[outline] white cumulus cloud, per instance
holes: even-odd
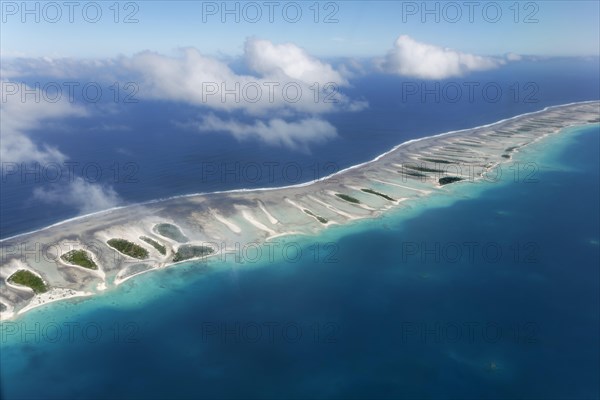
[[[62,204],[77,208],[83,214],[108,209],[116,206],[121,202],[120,198],[113,188],[108,186],[104,186],[86,181],[81,177],[77,177],[66,186],[57,186],[50,188],[43,188],[39,187],[34,189],[34,198],[49,204]]]
[[[379,66],[383,71],[409,77],[424,79],[443,79],[456,76],[461,76],[473,71],[480,71],[495,68],[501,65],[503,61],[491,57],[479,56],[416,41],[407,35],[401,35],[396,41],[393,48],[388,53],[384,59],[380,61]]]
[[[274,44],[267,40],[252,39],[246,40],[245,49],[245,55],[247,62],[253,71],[260,73],[264,76],[281,77],[281,76],[301,81],[310,85],[316,83],[325,84],[329,82],[333,82],[341,86],[349,84],[344,77],[330,65],[322,62],[315,58],[310,56],[305,50],[291,43],[279,44]]]
[[[342,110],[351,111],[362,109],[366,107],[365,101],[353,101],[338,90],[348,84],[347,80],[329,64],[323,62],[309,55],[306,51],[291,43],[276,45],[266,40],[248,39],[245,44],[245,50],[242,60],[249,68],[248,74],[236,73],[227,62],[203,54],[195,48],[182,49],[177,57],[173,57],[147,51],[122,60],[125,66],[133,72],[141,74],[140,91],[139,96],[180,101],[221,111],[241,111],[254,115],[262,115],[273,112],[289,113],[294,112],[315,114]],[[324,87],[332,82],[334,86]]]

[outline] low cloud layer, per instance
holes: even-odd
[[[87,114],[85,110],[65,100],[54,102],[44,101],[39,90],[20,84],[1,81],[2,89],[2,107],[0,107],[0,139],[2,144],[0,148],[0,157],[3,162],[38,162],[42,163],[53,162],[62,162],[67,158],[57,148],[43,143],[36,144],[29,136],[31,131],[42,128],[44,123],[49,120],[55,120],[67,117],[83,116]],[[25,99],[20,95],[26,91],[30,93]],[[16,94],[10,95],[7,93],[17,90]],[[36,102],[36,96],[42,100]]]
[[[308,145],[315,143],[322,143],[334,138],[337,136],[336,128],[328,122],[317,118],[312,118],[302,119],[298,121],[288,122],[282,119],[270,119],[265,122],[257,120],[252,124],[243,123],[233,120],[225,120],[213,115],[206,117],[199,123],[198,128],[201,131],[215,131],[228,132],[238,139],[242,140],[256,138],[270,145],[284,146],[290,149],[299,149],[304,151],[308,151]]]
[[[396,41],[393,47],[379,65],[383,71],[404,76],[422,79],[443,79],[451,77],[462,76],[470,72],[492,69],[502,65],[505,61],[489,57],[479,56],[416,41],[407,35],[402,35]]]
[[[82,107],[71,103],[65,99],[61,99],[55,102],[45,101],[39,90],[22,84],[2,81],[2,107],[0,107],[0,158],[3,163],[14,163],[30,165],[34,163],[44,164],[53,163],[63,164],[69,158],[56,147],[44,143],[42,134],[39,138],[32,138],[33,131],[43,129],[46,123],[69,117],[82,117],[88,115],[87,111]],[[33,192],[34,199],[50,204],[62,204],[76,208],[81,213],[88,213],[113,207],[120,203],[120,199],[114,189],[85,181],[80,177],[66,185],[56,185],[49,188],[35,188]],[[24,98],[20,95],[27,90],[28,96]],[[13,93],[16,89],[16,94],[9,95],[7,91]]]
[[[349,78],[365,73],[360,62],[333,65],[310,55],[307,51],[292,43],[274,43],[264,39],[250,38],[245,41],[242,58],[231,61],[205,55],[195,48],[181,49],[177,55],[169,56],[147,51],[130,56],[104,60],[42,59],[23,59],[4,67],[3,72],[13,76],[19,76],[19,70],[29,71],[30,76],[37,74],[75,79],[78,72],[90,76],[100,76],[108,82],[121,81],[133,81],[139,89],[135,98],[181,102],[214,112],[222,117],[210,116],[197,123],[202,131],[226,132],[240,139],[256,138],[270,145],[306,149],[308,145],[325,142],[337,135],[335,128],[324,119],[325,114],[335,112],[355,112],[368,108],[368,103],[361,99],[351,99],[342,92],[350,86]],[[399,37],[386,56],[375,61],[383,72],[421,79],[442,79],[498,67],[508,61],[519,60],[519,55],[510,54],[500,58],[478,56],[419,42],[405,35]],[[59,150],[42,144],[36,145],[24,132],[40,127],[40,121],[46,118],[77,115],[83,111],[70,104],[26,103],[3,106],[3,136],[2,157],[10,161],[18,160],[61,161],[65,159]],[[250,124],[242,123],[249,115],[252,120]]]

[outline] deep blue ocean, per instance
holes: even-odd
[[[500,69],[471,74],[467,77],[434,82],[425,82],[374,73],[352,79],[353,87],[340,89],[348,97],[369,102],[369,107],[361,111],[325,114],[320,116],[336,127],[339,137],[324,143],[312,145],[308,152],[267,145],[256,140],[239,141],[225,133],[202,133],[189,126],[210,111],[190,105],[150,100],[135,95],[136,103],[126,103],[124,93],[116,103],[108,88],[112,82],[100,82],[105,89],[100,103],[74,101],[88,110],[89,116],[46,122],[38,131],[28,132],[35,142],[55,147],[66,156],[70,166],[49,164],[2,165],[0,221],[0,239],[31,231],[89,211],[76,202],[49,202],[33,195],[36,187],[60,193],[77,178],[91,184],[100,184],[115,191],[119,205],[136,203],[185,194],[244,188],[281,186],[306,182],[371,159],[404,141],[447,131],[473,127],[550,106],[572,102],[600,99],[600,64],[597,58],[556,58],[510,63]],[[37,82],[42,87],[49,82],[61,82],[54,78],[36,77],[25,80],[32,86]],[[252,121],[252,116],[217,114],[221,117]],[[82,82],[98,81],[93,77],[81,77]]]
[[[255,263],[234,261],[193,263],[142,275],[103,295],[73,303],[56,303],[29,312],[21,319],[1,324],[0,382],[2,398],[319,398],[584,399],[599,398],[600,352],[599,169],[600,130],[598,124],[584,129],[572,129],[518,155],[516,162],[534,162],[537,168],[532,180],[524,180],[507,169],[498,183],[463,183],[449,186],[447,196],[432,197],[408,210],[389,213],[382,218],[328,230],[317,237],[287,238],[301,246],[296,256],[278,254]],[[346,163],[374,155],[399,138],[384,140],[383,126],[374,121],[373,147],[344,157]],[[513,113],[506,110],[491,112],[457,118],[443,130],[476,124]],[[172,167],[150,181],[164,189],[177,169]],[[187,161],[157,153],[153,156],[177,166]],[[148,132],[150,137],[174,137],[157,126]],[[428,120],[418,133],[430,133],[438,128]],[[202,154],[201,145],[188,154]]]

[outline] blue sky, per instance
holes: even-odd
[[[223,2],[177,1],[153,1],[119,2],[119,22],[115,23],[114,1],[99,2],[102,15],[95,24],[84,19],[83,7],[90,2],[80,2],[73,12],[73,23],[69,22],[69,9],[58,2],[62,14],[56,23],[49,22],[56,18],[56,9],[40,1],[37,14],[24,14],[22,2],[2,1],[2,27],[0,43],[3,56],[52,57],[112,57],[120,54],[129,55],[145,50],[168,54],[181,47],[197,47],[203,54],[235,56],[242,54],[246,38],[255,36],[279,43],[292,42],[318,57],[371,57],[384,55],[399,35],[406,34],[420,41],[475,54],[496,55],[508,53],[549,56],[596,56],[600,53],[599,1],[524,1],[474,2],[471,9],[463,2],[338,1],[334,2],[303,2],[276,2],[273,14],[274,22],[269,21],[269,8],[261,0],[248,7],[246,2],[238,2],[240,23],[235,21],[236,14],[223,15]],[[295,4],[301,4],[302,15],[296,23],[288,22],[295,18]],[[257,4],[263,16],[255,23],[249,22],[255,15]],[[95,18],[95,8],[90,5],[86,15],[90,21]],[[125,16],[130,15],[139,22],[124,23]],[[324,23],[327,15],[338,22]],[[35,10],[35,2],[29,2],[26,7]],[[424,15],[425,9],[435,10],[439,11]],[[234,8],[237,2],[228,2],[227,7]],[[317,7],[319,23],[314,22]],[[284,15],[284,5],[289,13]],[[497,17],[498,8],[502,14]]]

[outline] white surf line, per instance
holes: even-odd
[[[259,205],[260,209],[264,212],[268,219],[271,224],[274,225],[280,222],[268,212],[263,202],[259,200],[257,202]]]
[[[277,232],[269,228],[257,220],[250,214],[248,210],[242,210],[242,216],[249,222],[257,228],[266,232],[270,234],[271,235],[277,235]]]
[[[361,217],[352,215],[340,210],[335,207],[320,200],[310,195],[307,195],[307,198],[320,204],[324,206],[328,209],[337,214],[345,217],[351,220],[359,219]]]
[[[429,194],[433,191],[431,191],[420,189],[410,187],[394,183],[385,181],[378,179],[372,178],[372,180],[383,184],[394,186],[406,189],[415,191],[420,192],[424,194]]]
[[[596,104],[600,104],[599,100],[591,100],[587,101],[575,102],[545,107],[540,110],[521,114],[487,124],[479,126],[457,130],[449,131],[438,134],[410,140],[400,143],[389,150],[368,161],[351,166],[326,176],[310,181],[298,184],[275,187],[271,187],[247,189],[237,189],[221,191],[207,192],[201,192],[174,196],[121,206],[111,208],[67,219],[39,229],[11,236],[0,240],[0,243],[10,240],[42,231],[74,221],[97,215],[108,213],[121,209],[136,206],[140,206],[149,205],[165,201],[202,195],[253,192],[257,192],[273,190],[273,191],[291,188],[299,188],[309,186],[314,183],[323,181],[346,172],[375,162],[387,155],[406,145],[421,141],[474,130],[478,129],[491,127],[528,116],[546,112],[555,109],[577,105]],[[562,119],[570,122],[572,124],[561,129],[570,127],[574,124],[579,125],[587,125],[586,121],[579,121],[572,118],[563,117]]]
[[[211,209],[210,212],[213,217],[220,222],[226,226],[234,233],[238,234],[242,232],[242,229],[238,226],[220,215],[217,211]]]

